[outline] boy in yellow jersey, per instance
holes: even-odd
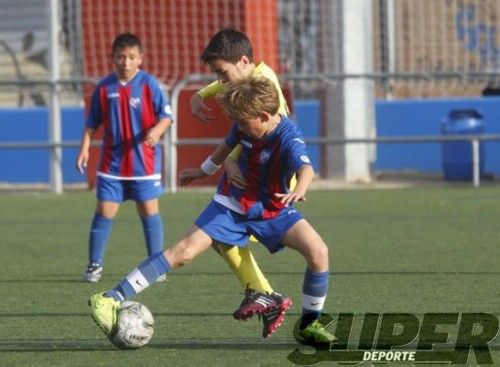
[[[210,67],[218,79],[197,92],[191,97],[191,111],[193,116],[204,122],[208,123],[213,121],[210,109],[202,100],[215,96],[224,90],[224,83],[237,81],[252,76],[260,76],[270,79],[276,87],[279,93],[279,113],[286,116],[290,113],[277,77],[274,71],[263,62],[254,63],[252,46],[248,37],[242,32],[227,28],[220,31],[214,35],[202,53],[201,60]],[[244,320],[256,314],[261,315],[264,325],[263,336],[269,336],[280,326],[284,319],[285,312],[291,307],[292,303],[290,298],[274,291],[261,271],[248,247],[229,246],[218,244],[213,247],[226,261],[230,267],[235,273],[245,289],[245,297],[240,306],[233,315],[236,319]],[[224,165],[228,182],[232,185],[245,190],[246,182],[236,163],[241,151],[241,146],[237,145]],[[250,240],[257,242],[254,238]]]

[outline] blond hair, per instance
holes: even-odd
[[[241,121],[245,121],[251,119],[260,117],[264,111],[272,115],[278,112],[280,104],[278,91],[273,83],[270,79],[261,77],[251,77],[225,84],[224,85],[224,90],[216,97],[225,112],[230,118]]]

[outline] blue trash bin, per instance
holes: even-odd
[[[442,166],[445,180],[455,180],[468,181],[472,180],[473,175],[472,158],[472,145],[470,141],[442,142]],[[459,109],[452,110],[442,122],[441,129],[443,135],[480,134],[484,133],[483,117],[481,113],[474,109]],[[484,174],[484,145],[480,143],[479,151],[480,159],[480,175]]]

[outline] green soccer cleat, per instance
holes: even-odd
[[[314,345],[331,345],[339,340],[332,334],[326,330],[324,325],[318,320],[315,320],[305,328],[298,331],[298,335],[302,340],[303,344]]]
[[[120,303],[112,298],[104,296],[104,293],[99,293],[93,295],[89,300],[89,305],[91,308],[91,315],[96,324],[108,335],[113,331],[117,323],[117,313],[120,307]]]

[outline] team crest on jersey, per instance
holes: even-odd
[[[262,164],[266,163],[269,159],[271,155],[270,151],[264,150],[260,152],[260,163]]]
[[[129,101],[130,106],[133,108],[137,108],[140,104],[140,98],[138,97],[131,97]]]

